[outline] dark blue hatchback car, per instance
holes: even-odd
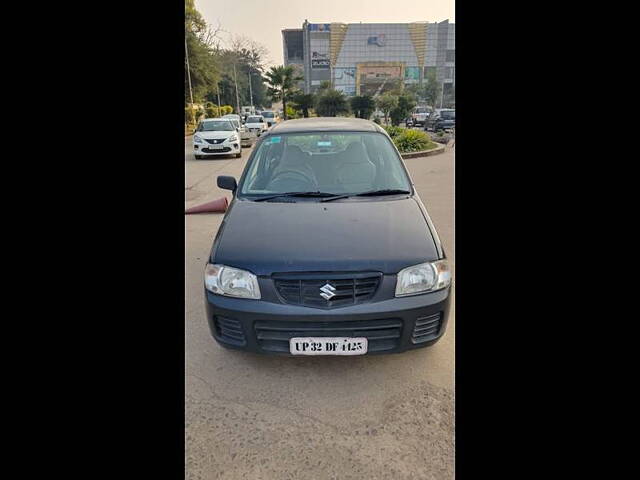
[[[207,318],[213,338],[226,347],[262,353],[301,355],[353,355],[400,352],[433,344],[445,333],[449,308],[451,276],[446,257],[433,225],[396,148],[383,128],[369,121],[346,118],[311,118],[287,121],[273,127],[257,143],[238,182],[232,177],[218,176],[218,186],[233,191],[234,196],[215,239],[205,271],[205,295]]]

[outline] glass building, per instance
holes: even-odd
[[[309,23],[306,19],[301,29],[283,29],[284,65],[296,65],[304,75],[304,81],[299,85],[306,93],[315,92],[323,81],[330,81],[332,87],[349,95],[375,95],[396,87],[424,82],[425,77],[433,72],[442,86],[445,97],[454,91],[455,81],[455,25],[446,21],[436,23],[420,22],[400,24],[370,23],[347,24],[343,23]]]

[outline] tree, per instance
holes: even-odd
[[[406,118],[407,118],[412,110],[416,105],[415,96],[409,92],[407,92],[397,97],[397,102],[396,106],[392,109],[390,113],[392,125],[397,126]]]
[[[189,71],[187,73],[187,61],[185,61],[185,105],[191,102],[189,84],[189,76],[191,81],[191,88],[194,102],[202,102],[204,95],[220,80],[220,63],[214,51],[217,45],[217,37],[220,27],[214,30],[208,26],[199,12],[195,9],[194,0],[185,0],[185,35],[186,51]]]
[[[316,111],[320,116],[334,117],[340,114],[345,114],[349,112],[349,105],[345,96],[342,92],[334,89],[329,89],[318,97]]]
[[[353,111],[357,118],[369,119],[375,109],[375,102],[372,97],[367,95],[361,96],[355,96],[351,98],[350,102],[352,111]]]
[[[297,110],[302,110],[304,118],[309,118],[309,109],[313,108],[316,102],[316,98],[314,94],[306,94],[299,92],[292,96],[292,100]]]
[[[421,92],[428,105],[432,106],[432,110],[435,109],[441,90],[440,84],[437,80],[435,72],[429,72],[426,78]]]
[[[386,94],[379,96],[375,101],[377,108],[381,110],[384,114],[385,122],[386,125],[388,122],[388,117],[391,111],[397,106],[398,96],[390,94],[391,93],[386,93]]]
[[[289,65],[290,66],[275,66],[270,68],[265,75],[268,86],[268,93],[275,101],[282,100],[283,108],[284,120],[287,120],[287,98],[295,87],[295,84],[304,78],[298,74],[293,66]]]

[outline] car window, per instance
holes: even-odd
[[[268,118],[272,118],[274,117],[274,113],[272,112],[264,112],[263,111],[262,116]]]
[[[455,120],[455,111],[444,111],[440,113],[441,118],[449,120]]]
[[[214,121],[205,121],[201,122],[197,129],[198,132],[209,131],[233,131],[234,128],[230,121],[212,120]]]
[[[400,157],[387,136],[381,133],[365,132],[320,132],[310,133],[271,135],[261,141],[238,187],[239,196],[250,195],[267,195],[277,193],[300,191],[319,191],[338,194],[352,194],[381,189],[394,189],[411,190],[410,183],[405,171]]]
[[[258,116],[251,116],[253,117],[248,117],[247,122],[248,123],[261,123],[264,121],[262,117]]]

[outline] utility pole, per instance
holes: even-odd
[[[235,63],[233,64],[234,70],[234,79],[236,94],[236,98],[237,114],[240,115],[240,108],[239,95],[237,81],[236,67]]]
[[[193,100],[192,87],[190,73],[189,58],[188,52],[186,34],[185,36],[185,49],[187,68],[188,79],[190,96],[191,104],[191,109],[195,121],[195,112],[193,112]]]
[[[217,87],[217,94],[218,110],[218,115],[219,117],[222,116],[221,113],[220,95],[219,82],[216,83]]]
[[[249,71],[249,81],[250,99],[250,104],[252,108],[252,113],[254,108],[253,102],[252,89],[252,73],[253,72]]]

